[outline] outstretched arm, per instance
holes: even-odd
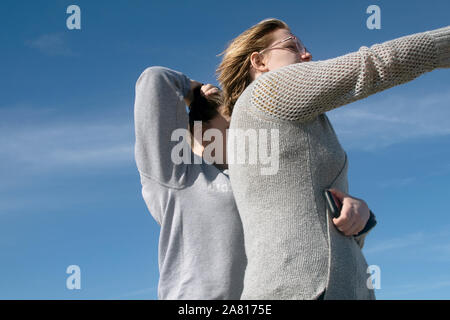
[[[255,82],[252,94],[252,107],[272,116],[280,119],[304,122],[312,120],[322,113],[363,98],[389,88],[412,80],[425,73],[437,68],[450,68],[450,26],[446,27],[403,37],[368,47],[362,47],[356,52],[351,53],[332,59],[314,62],[306,62],[290,65],[262,75]]]

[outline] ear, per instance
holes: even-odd
[[[262,72],[260,73],[268,72],[269,70],[262,55],[257,52],[253,52],[250,57],[250,61],[253,68],[257,71]]]

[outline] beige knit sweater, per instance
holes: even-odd
[[[450,26],[439,29],[407,36],[369,47],[362,47],[357,51],[330,60],[293,64],[263,75],[249,85],[237,102],[234,108],[230,129],[279,129],[279,171],[273,175],[263,175],[260,170],[265,164],[233,163],[229,165],[232,188],[243,224],[248,265],[246,269],[242,299],[314,299],[326,289],[325,299],[375,299],[374,292],[367,287],[367,264],[361,250],[365,234],[358,238],[345,236],[336,229],[327,211],[322,190],[332,187],[348,192],[347,170],[348,166],[347,156],[340,144],[325,112],[414,79],[420,75],[438,68],[450,68]],[[245,152],[250,150],[247,144]]]

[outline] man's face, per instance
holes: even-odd
[[[222,150],[215,150],[211,155],[217,157],[216,152],[222,152],[223,163],[219,163],[227,168],[226,161],[226,154],[227,130],[230,125],[230,117],[225,115],[224,116],[223,108],[219,108],[219,113],[215,117],[210,120],[204,128],[205,130],[213,128],[218,130],[221,132],[222,142]],[[213,142],[214,141],[206,141],[203,139],[202,143],[204,147]]]

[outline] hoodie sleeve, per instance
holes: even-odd
[[[183,185],[186,175],[186,163],[178,163],[172,156],[172,152],[176,150],[187,150],[191,152],[190,148],[174,148],[182,143],[187,143],[177,132],[186,132],[188,128],[188,116],[184,99],[190,89],[190,79],[182,73],[167,68],[154,66],[146,69],[140,76],[136,83],[134,112],[135,126],[135,160],[140,174],[168,187],[179,187]]]

